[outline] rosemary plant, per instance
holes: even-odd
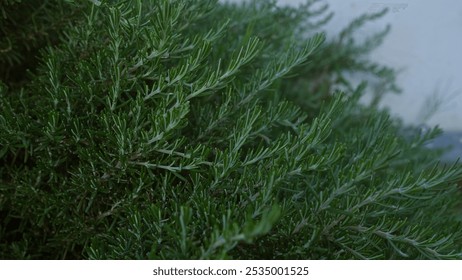
[[[334,40],[326,41],[321,29],[332,16],[327,7],[318,1],[309,1],[299,8],[279,7],[272,1],[254,1],[242,5],[219,3],[210,0],[42,1],[26,2],[2,0],[0,39],[0,258],[14,259],[370,259],[460,259],[462,255],[458,182],[462,176],[460,165],[442,166],[437,163],[437,151],[426,150],[424,143],[439,133],[437,127],[423,135],[402,124],[377,107],[377,101],[383,93],[398,91],[393,70],[368,60],[367,54],[379,44],[389,29],[358,43],[353,36],[360,27],[384,13],[363,16],[353,22]],[[346,78],[346,73],[367,73],[372,79],[357,86]],[[362,105],[359,100],[366,93],[376,97],[372,105]],[[38,5],[40,9],[21,9],[25,5]],[[18,27],[23,33],[13,32],[12,26]]]

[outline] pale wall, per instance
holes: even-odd
[[[446,130],[462,130],[462,0],[398,0],[394,1],[342,0],[325,0],[335,14],[334,18],[326,28],[330,33],[337,32],[352,19],[366,12],[370,12],[381,7],[387,6],[391,9],[387,16],[379,22],[368,25],[365,29],[365,34],[378,30],[388,23],[392,25],[392,30],[381,47],[373,53],[373,59],[398,69],[404,69],[399,77],[399,84],[403,89],[403,94],[396,96],[388,96],[384,101],[384,106],[389,106],[391,111],[409,123],[420,124],[423,120],[420,113],[424,108],[424,102],[436,95],[437,99],[443,101],[439,111],[428,120],[426,124],[433,125],[438,124]],[[295,0],[278,0],[282,4],[296,5],[305,1]]]

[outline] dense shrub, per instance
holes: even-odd
[[[437,165],[438,152],[427,150],[423,144],[438,133],[438,128],[423,134],[392,119],[376,106],[383,93],[398,91],[393,70],[367,60],[367,54],[379,44],[389,29],[358,43],[353,34],[365,23],[384,14],[366,15],[354,21],[336,39],[325,41],[320,29],[332,16],[321,2],[311,1],[299,8],[278,7],[271,1],[256,1],[241,6],[202,0],[116,1],[93,1],[77,4],[70,1],[34,1],[35,5],[43,4],[37,21],[15,21],[24,11],[15,0],[2,7],[3,19],[23,30],[54,29],[53,40],[46,36],[31,48],[29,40],[8,28],[1,28],[3,44],[8,41],[21,45],[13,51],[1,52],[0,110],[0,258],[141,259],[288,259],[333,259],[462,258],[458,184],[462,174],[461,167]],[[366,73],[370,82],[357,85],[344,77],[352,73]],[[371,105],[360,105],[359,100],[365,94],[375,96]]]

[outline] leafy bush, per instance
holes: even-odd
[[[388,28],[362,42],[354,40],[354,32],[368,21],[384,14],[366,15],[354,21],[334,40],[327,42],[319,31],[332,15],[317,1],[310,1],[300,8],[277,7],[273,1],[255,1],[242,6],[205,1],[94,1],[78,4],[67,1],[64,8],[42,0],[45,18],[24,23],[23,30],[46,27],[65,12],[71,14],[55,33],[59,40],[44,40],[45,48],[37,47],[26,52],[27,39],[17,53],[1,53],[0,180],[0,253],[1,258],[134,259],[335,259],[462,258],[458,185],[462,172],[458,165],[440,166],[437,162],[438,152],[427,150],[423,144],[438,133],[438,128],[423,135],[393,119],[375,105],[383,92],[398,91],[393,70],[368,60],[367,55],[386,35]],[[345,78],[347,73],[369,74],[374,79],[356,86]],[[31,70],[19,79],[13,79],[9,70],[12,63]],[[15,17],[18,3],[9,0],[2,10],[4,18]],[[361,105],[358,100],[366,93],[376,96],[372,105]],[[26,57],[38,56],[38,64],[14,57]],[[7,39],[16,36],[10,29],[1,29]]]

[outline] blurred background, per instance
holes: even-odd
[[[452,152],[446,155],[446,159],[455,159],[462,156],[462,0],[395,0],[391,1],[383,0],[321,0],[320,4],[327,3],[335,15],[325,28],[328,36],[335,35],[353,19],[365,13],[378,12],[385,8],[389,9],[389,13],[379,20],[369,23],[363,28],[365,37],[383,29],[387,24],[391,24],[391,31],[385,39],[384,43],[372,53],[372,60],[399,70],[398,84],[403,90],[400,95],[392,94],[387,94],[380,105],[388,107],[391,113],[402,118],[405,123],[429,127],[437,125],[445,131],[443,135],[434,141],[430,146],[453,146]],[[278,5],[288,5],[297,6],[306,0],[278,0]],[[241,2],[244,0],[228,0],[228,2]]]

